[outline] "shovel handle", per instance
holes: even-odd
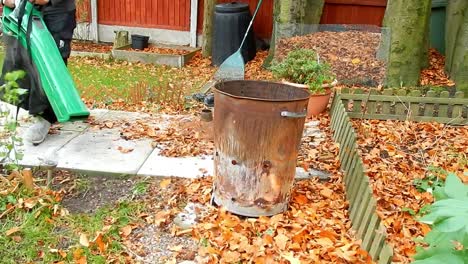
[[[239,46],[239,51],[241,50],[245,41],[254,21],[257,14],[261,5],[263,0],[259,0],[258,4],[257,5],[256,9],[249,24],[246,32],[241,43],[240,48]]]

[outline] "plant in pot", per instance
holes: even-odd
[[[337,83],[331,69],[330,65],[325,62],[321,62],[316,52],[310,49],[298,49],[288,53],[286,57],[281,62],[274,62],[270,68],[275,78],[281,79],[284,83],[308,90],[311,95],[308,106],[308,112],[307,116],[310,117],[324,112],[331,96],[332,89]]]

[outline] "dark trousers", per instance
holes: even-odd
[[[51,34],[54,39],[66,66],[71,53],[71,44],[73,36],[74,29],[76,28],[76,10],[72,10],[74,11],[60,13],[48,14],[44,14],[43,18],[46,25]],[[57,118],[49,103],[49,107],[45,109],[41,115],[46,120],[51,123],[57,122]]]

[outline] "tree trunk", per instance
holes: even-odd
[[[384,27],[390,28],[391,32],[390,49],[387,72],[386,81],[387,86],[416,86],[419,82],[420,72],[425,51],[427,39],[426,34],[427,33],[429,16],[431,8],[431,0],[389,0],[387,4],[384,20]]]
[[[274,16],[273,31],[270,44],[269,56],[266,59],[264,63],[264,67],[268,67],[273,59],[275,50],[276,39],[278,35],[283,36],[292,36],[301,34],[305,32],[304,30],[314,24],[319,24],[321,18],[325,0],[274,0],[273,16]]]
[[[465,97],[468,97],[468,12],[468,2],[465,0],[450,0],[446,10],[446,61],[445,68],[450,77],[456,84],[457,90],[465,91]]]
[[[326,0],[306,0],[305,3],[305,9],[304,7],[305,14],[303,18],[303,23],[308,24],[319,24],[321,19],[322,14],[325,1]]]
[[[207,57],[211,56],[212,48],[212,43],[213,25],[214,9],[216,4],[216,0],[205,0],[204,3],[204,8],[203,13],[204,11],[203,30],[202,52],[203,57]]]
[[[430,29],[430,21],[432,10],[432,3],[430,7],[431,8],[428,8],[426,16],[427,16],[427,20],[425,29],[424,30],[424,38],[423,42],[424,44],[422,52],[421,63],[421,68],[423,69],[429,67],[429,49],[431,45],[430,40],[431,40],[430,35],[431,34]]]

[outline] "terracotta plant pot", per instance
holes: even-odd
[[[329,84],[325,84],[322,86],[325,90],[325,93],[321,94],[314,94],[310,93],[310,98],[309,98],[307,114],[307,118],[310,118],[319,114],[325,111],[329,102],[331,96],[332,90],[332,88],[336,86],[337,82],[336,80]],[[283,83],[307,90],[308,91],[309,91],[308,86],[303,84],[292,83],[287,81],[283,81]]]

